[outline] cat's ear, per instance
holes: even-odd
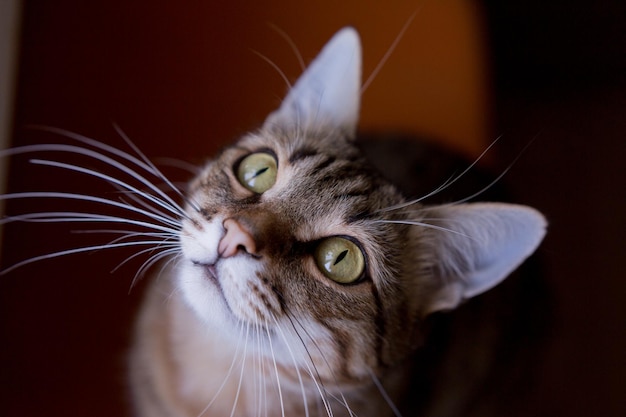
[[[547,225],[545,218],[536,210],[525,206],[497,203],[474,203],[428,208],[428,217],[435,228],[427,228],[423,231],[428,237],[422,240],[421,249],[428,251],[433,263],[429,268],[434,275],[431,289],[426,291],[428,299],[424,300],[425,314],[437,311],[453,309],[465,300],[491,289],[505,278],[529,256],[533,253],[544,237]]]
[[[343,131],[349,136],[354,136],[358,120],[360,104],[361,72],[361,47],[359,37],[355,29],[348,27],[339,31],[326,45],[297,81],[288,93],[278,110],[270,114],[265,123],[265,127],[269,128],[278,127],[285,130],[316,131],[327,129],[339,129]]]

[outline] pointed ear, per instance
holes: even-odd
[[[543,215],[530,207],[497,203],[475,203],[452,206],[445,206],[429,208],[427,217],[434,220],[426,221],[436,227],[421,231],[429,235],[422,245],[432,258],[432,271],[435,275],[432,291],[428,291],[428,298],[425,302],[425,315],[436,311],[453,309],[465,300],[487,291],[499,283],[533,253],[545,235],[547,223]]]
[[[271,129],[276,126],[283,129],[293,129],[313,131],[323,129],[341,129],[349,136],[354,136],[358,120],[360,101],[361,75],[361,48],[358,33],[352,28],[348,27],[341,30],[331,39],[294,85],[282,103],[279,109],[269,115],[265,122],[264,127]]]

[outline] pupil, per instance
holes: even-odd
[[[348,250],[345,250],[341,252],[336,259],[333,265],[334,266],[338,264],[340,262],[347,256],[348,252]]]
[[[254,174],[254,178],[255,178],[266,172],[269,168],[270,167],[265,167],[259,170]]]

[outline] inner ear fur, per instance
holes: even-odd
[[[425,208],[425,226],[417,226],[412,229],[413,237],[418,240],[417,247],[421,257],[425,275],[429,277],[424,287],[422,305],[422,314],[426,315],[438,311],[455,309],[462,302],[494,287],[502,281],[535,251],[545,235],[547,224],[543,215],[536,210],[527,206],[499,203],[472,203]]]

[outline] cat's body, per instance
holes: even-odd
[[[131,379],[138,416],[375,416],[394,415],[414,371],[411,358],[423,339],[422,323],[430,313],[450,309],[496,285],[532,253],[543,237],[546,222],[540,214],[527,207],[492,203],[425,206],[408,200],[373,169],[354,144],[360,92],[360,45],[355,31],[346,28],[333,39],[288,94],[280,109],[270,115],[261,129],[246,136],[206,166],[190,185],[180,233],[181,254],[156,276],[140,315],[131,361]]]
[[[457,177],[410,200],[376,170],[355,142],[361,89],[360,41],[354,29],[341,30],[317,57],[260,129],[248,134],[208,163],[189,184],[182,207],[157,184],[183,195],[134,147],[132,155],[97,141],[74,134],[65,135],[81,144],[26,145],[1,154],[60,153],[88,159],[84,164],[36,158],[31,162],[84,175],[109,183],[116,191],[113,197],[60,192],[27,192],[2,195],[2,199],[45,198],[96,205],[99,211],[74,210],[26,213],[2,220],[102,224],[111,225],[98,231],[116,236],[110,243],[72,249],[28,259],[5,270],[51,257],[108,248],[137,247],[136,255],[151,254],[140,271],[162,258],[169,257],[156,271],[138,319],[130,361],[130,383],[137,417],[264,416],[393,416],[401,410],[422,410],[413,394],[416,386],[428,394],[427,367],[416,353],[425,338],[425,323],[434,312],[453,310],[465,301],[496,286],[533,253],[545,234],[546,222],[541,214],[529,207],[499,203],[451,203],[423,206],[423,202],[457,181]],[[406,174],[404,183],[421,181]],[[101,172],[95,165],[110,168],[111,174]],[[432,415],[456,415],[437,412]]]

